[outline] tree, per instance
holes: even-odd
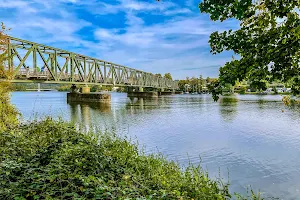
[[[199,77],[199,87],[200,91],[202,91],[205,84],[205,80],[203,78],[201,74]]]
[[[210,84],[211,82],[211,81],[210,77],[207,77],[206,80],[206,84]]]
[[[220,89],[227,83],[234,84],[235,80],[242,80],[246,79],[255,83],[259,90],[266,87],[266,82],[276,80],[285,82],[292,81],[292,90],[295,95],[300,94],[300,74],[299,70],[300,46],[300,16],[297,12],[300,4],[300,0],[242,0],[244,1],[228,0],[219,1],[213,0],[204,0],[199,6],[201,12],[210,14],[210,18],[214,21],[218,20],[223,21],[230,18],[234,18],[240,21],[240,29],[234,31],[230,30],[222,32],[212,32],[209,42],[211,47],[211,54],[221,53],[225,50],[231,50],[240,56],[240,59],[235,59],[225,64],[220,70],[220,74],[219,81],[214,83],[214,87],[212,91],[215,101],[220,93]]]
[[[155,76],[161,77],[163,76],[159,73],[155,74]]]
[[[165,73],[164,78],[171,80],[172,80],[172,75],[169,73]]]
[[[10,104],[10,98],[9,91],[11,90],[11,86],[10,82],[6,81],[1,81],[0,84],[0,131],[5,131],[6,129],[15,125],[18,123],[18,117],[19,113],[18,112],[14,106]],[[0,34],[0,78],[5,79],[10,79],[11,75],[12,72],[7,69],[6,70],[6,65],[8,57],[7,48],[9,40],[8,39],[6,32],[8,29],[4,26],[3,22],[1,25]]]

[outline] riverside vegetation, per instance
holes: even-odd
[[[176,162],[168,161],[160,154],[154,154],[146,155],[138,149],[138,145],[127,138],[123,138],[107,133],[82,133],[74,128],[74,124],[53,120],[49,118],[42,121],[25,124],[0,132],[0,199],[121,199],[228,199],[232,197],[228,189],[230,183],[223,183],[221,179],[211,179],[206,172],[202,170],[200,166],[189,166],[183,170]],[[248,198],[253,199],[261,199],[252,193]],[[247,199],[238,195],[234,195],[238,199]]]

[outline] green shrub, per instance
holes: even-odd
[[[238,93],[241,94],[246,94],[247,88],[246,86],[241,86],[239,89]]]
[[[199,167],[188,166],[184,171],[176,163],[168,161],[160,155],[146,155],[138,150],[137,145],[133,144],[126,138],[120,138],[111,134],[97,134],[93,133],[83,134],[79,132],[70,124],[46,119],[45,121],[22,125],[16,129],[1,133],[0,138],[0,199],[228,199],[232,196],[228,193],[228,184],[223,184],[221,180],[213,180],[209,178],[207,173]]]
[[[18,125],[18,118],[20,115],[20,114],[16,108],[15,106],[10,103],[10,95],[9,91],[11,90],[11,84],[8,82],[0,82],[0,132]]]
[[[57,90],[62,92],[65,91],[71,91],[71,89],[70,89],[72,85],[70,84],[66,84],[64,85],[60,85],[56,88]]]
[[[287,106],[295,106],[300,105],[300,99],[296,97],[296,99],[292,99],[290,95],[285,95],[285,97],[284,95],[282,99],[283,103]]]
[[[90,88],[90,92],[100,92],[102,88],[100,85],[92,85]]]

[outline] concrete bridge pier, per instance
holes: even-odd
[[[132,97],[145,98],[149,98],[158,97],[158,92],[154,91],[145,91],[143,87],[139,87],[136,89],[128,89],[127,92],[127,97]]]
[[[78,91],[76,85],[73,84],[71,87],[71,92],[69,93],[67,93],[67,101],[70,102],[95,102],[110,103],[111,101],[111,94],[107,93],[91,93],[90,91],[90,87],[87,85],[86,84],[83,88],[82,86],[81,92]]]
[[[175,91],[175,94],[183,94],[185,92],[181,91]]]
[[[174,95],[175,94],[175,90],[173,88],[170,92],[170,90],[167,91],[163,88],[162,87],[159,93],[159,96],[166,95]]]

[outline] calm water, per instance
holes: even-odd
[[[113,130],[119,133],[128,134],[137,138],[140,144],[145,145],[147,153],[160,151],[170,159],[176,160],[184,165],[189,162],[199,163],[201,158],[202,166],[207,169],[212,177],[217,177],[220,171],[221,176],[227,180],[229,174],[232,191],[245,192],[247,186],[251,185],[254,190],[261,189],[265,196],[274,196],[283,199],[300,199],[300,108],[287,108],[282,105],[281,96],[260,96],[246,95],[233,98],[225,98],[215,104],[209,95],[183,95],[167,96],[156,99],[128,99],[125,94],[113,93],[111,105],[107,106],[99,104],[66,104],[66,93],[54,92],[14,92],[12,96],[12,101],[22,113],[24,120],[29,120],[37,117],[49,115],[66,119],[89,125],[96,125],[104,129]]]

